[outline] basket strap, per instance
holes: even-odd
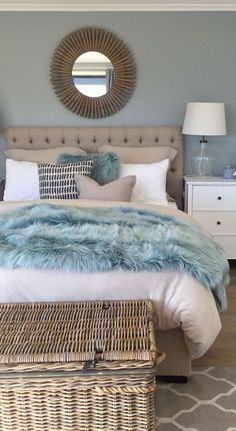
[[[101,395],[107,395],[124,394],[128,394],[132,393],[139,394],[145,394],[149,393],[154,392],[156,388],[156,387],[155,383],[146,387],[136,387],[132,386],[122,387],[110,387],[104,386],[106,387],[95,386],[94,389],[95,392]]]
[[[158,364],[162,362],[166,357],[166,354],[163,352],[157,351],[157,355],[156,364]]]

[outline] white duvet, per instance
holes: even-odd
[[[42,270],[26,270],[18,269],[11,271],[0,268],[0,302],[63,301],[109,299],[152,299],[157,317],[157,324],[159,329],[166,330],[181,327],[184,332],[186,344],[192,358],[196,358],[204,354],[214,341],[221,328],[221,324],[214,298],[210,290],[201,285],[198,281],[187,274],[175,271],[163,271],[156,273],[150,272],[128,273],[113,271],[102,273],[85,274],[81,273],[66,273],[62,271]],[[139,205],[131,203],[107,202],[82,200],[70,201],[58,201],[52,203],[82,207],[101,206],[117,206],[121,205],[139,207],[170,214],[190,220],[187,214],[172,208],[149,205]],[[22,206],[29,205],[36,202],[2,202],[0,206],[0,213]],[[45,203],[45,199],[36,203]]]

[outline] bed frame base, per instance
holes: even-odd
[[[181,329],[177,328],[178,329],[174,329],[166,331],[157,331],[157,345],[160,350],[166,353],[166,357],[164,361],[159,364],[158,369],[158,375],[161,377],[165,377],[166,381],[177,382],[177,378],[182,383],[186,383],[188,377],[191,373],[191,359],[188,352],[185,342],[183,333]]]
[[[188,377],[186,376],[157,376],[159,381],[163,381],[165,383],[173,383],[184,384],[188,383]]]

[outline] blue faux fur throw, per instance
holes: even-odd
[[[222,248],[205,235],[195,226],[189,222],[165,215],[159,213],[125,207],[101,208],[94,208],[84,209],[51,204],[41,204],[21,208],[4,214],[0,216],[0,266],[9,269],[19,268],[36,269],[58,269],[66,271],[98,272],[114,270],[133,271],[145,271],[178,270],[190,274],[207,287],[211,289],[221,309],[226,308],[227,302],[224,288],[229,280],[228,274],[229,268],[228,263]]]

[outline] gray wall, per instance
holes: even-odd
[[[1,12],[0,17],[0,129],[10,126],[125,126],[148,125],[182,125],[187,101],[225,102],[226,106],[228,133],[226,137],[209,138],[210,147],[216,160],[215,174],[221,174],[224,165],[228,160],[236,166],[236,12],[117,12],[113,13],[95,12],[86,13],[40,12]],[[86,25],[97,25],[112,30],[128,43],[135,57],[138,73],[137,85],[134,95],[125,108],[113,116],[100,120],[87,120],[79,117],[64,108],[54,94],[49,81],[49,67],[52,54],[59,41],[69,32]],[[198,137],[186,137],[185,142],[185,173],[191,173],[191,155],[198,141]],[[4,173],[4,161],[2,156],[0,167],[0,175]],[[1,138],[1,148],[3,152],[4,143]]]

